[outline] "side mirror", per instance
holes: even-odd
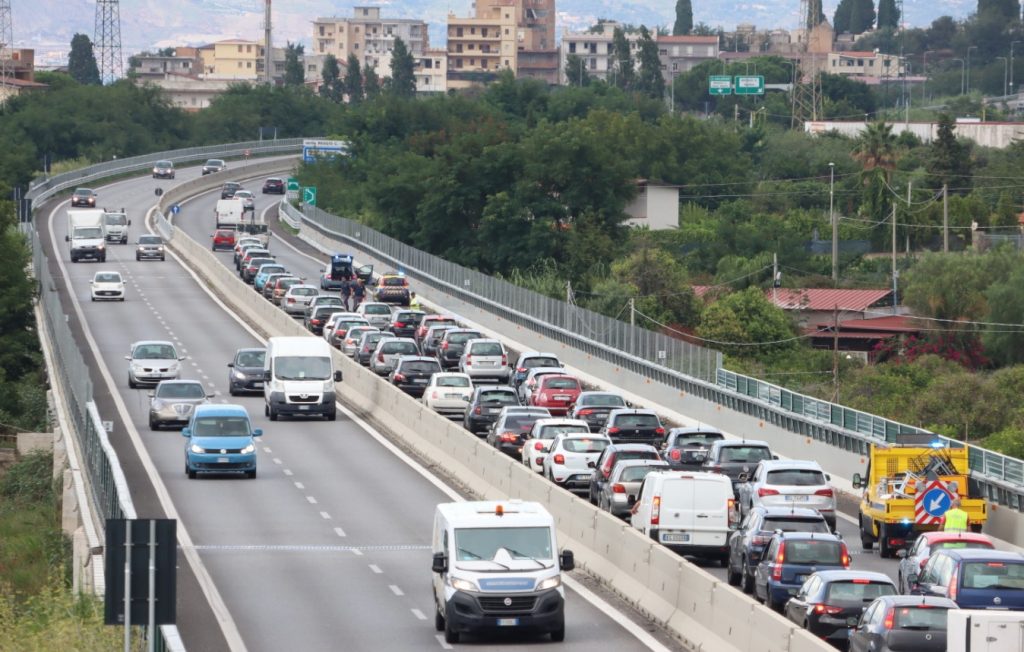
[[[625,402],[626,407],[631,408],[635,407],[634,406],[634,404],[632,402],[628,401]]]
[[[903,549],[900,549],[896,551],[896,557],[900,559],[905,559],[907,556],[907,550]]]
[[[442,552],[438,552],[433,554],[432,563],[432,572],[441,574],[446,573],[448,569],[448,559],[446,554]]]
[[[747,473],[740,473],[737,479],[739,483],[744,483],[748,481],[749,477]]]
[[[148,397],[153,398],[155,397],[155,391],[148,391],[147,394]]]
[[[637,501],[637,499],[635,495],[630,494],[627,498],[627,504],[632,507]]]
[[[863,488],[864,484],[863,478],[860,473],[854,473],[852,479],[852,484],[853,488],[858,489]]]
[[[906,578],[907,584],[908,589],[912,592],[919,588],[919,574],[910,573]]]
[[[830,474],[826,473],[827,474],[824,474],[825,479],[830,482],[831,481],[831,477]]]
[[[207,394],[206,397],[207,399],[211,399],[215,397],[215,394]]]
[[[232,368],[235,366],[234,363],[235,362],[229,362],[228,364],[227,362],[227,367]]]
[[[69,242],[70,240],[70,239],[69,235],[65,235],[65,242]]]
[[[560,554],[559,563],[561,571],[570,571],[575,568],[574,553],[570,550],[563,550]]]
[[[129,221],[127,222],[129,226],[132,224],[131,220],[127,220]]]
[[[187,438],[191,437],[191,429],[188,427],[184,427],[181,432],[182,436]]]
[[[772,457],[773,460],[778,460],[780,459],[778,455],[773,454]]]
[[[131,356],[130,355],[126,355],[123,357],[127,360],[131,360]]]
[[[253,429],[252,434],[253,437],[260,437],[264,434],[263,433],[262,429],[259,428]]]
[[[265,370],[263,376],[264,382],[268,382],[272,380],[272,378],[270,370]]]
[[[594,461],[590,461],[587,463],[587,467],[592,469],[596,468],[596,464]]]

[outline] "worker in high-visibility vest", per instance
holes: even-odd
[[[415,292],[410,292],[409,308],[412,310],[421,310],[421,305],[419,300]]]
[[[943,519],[943,530],[949,532],[966,532],[968,527],[968,513],[960,508],[961,502],[959,498],[954,498],[951,503],[950,507],[945,513]]]

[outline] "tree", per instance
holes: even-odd
[[[985,294],[989,308],[988,320],[997,323],[1006,323],[1019,324],[1024,323],[1024,266],[1019,266],[1006,281],[992,285]],[[995,362],[1002,365],[1017,365],[1024,364],[1024,330],[1002,327],[994,327],[984,331],[983,338],[986,353]]]
[[[641,242],[639,249],[627,257],[612,263],[612,275],[620,284],[629,284],[635,288],[635,307],[642,314],[655,322],[646,325],[653,330],[657,330],[662,326],[677,324],[689,327],[698,324],[700,309],[691,286],[685,267],[665,250],[653,246],[648,242]]]
[[[340,68],[336,57],[331,54],[327,54],[324,59],[322,71],[322,84],[320,88],[320,95],[334,102],[341,102],[344,92],[343,80],[341,78]]]
[[[305,76],[303,63],[304,47],[302,44],[294,44],[290,42],[286,44],[284,84],[287,86],[303,86],[305,81]]]
[[[68,72],[75,80],[81,84],[97,85],[102,83],[93,50],[93,46],[89,37],[83,34],[77,33],[72,39],[68,62]]]
[[[677,0],[675,12],[676,16],[672,34],[675,35],[689,35],[693,28],[693,12],[691,0]]]
[[[879,0],[877,20],[877,26],[879,30],[886,29],[890,29],[894,30],[898,28],[901,16],[895,0]]]
[[[708,345],[738,356],[754,356],[768,351],[792,348],[796,343],[793,326],[785,312],[768,301],[763,290],[757,287],[751,287],[739,292],[733,292],[707,305],[703,310],[697,330],[699,337],[709,340]]]
[[[980,16],[986,13],[991,13],[998,16],[1002,21],[1013,23],[1019,21],[1021,8],[1019,0],[978,0],[977,13]]]
[[[565,73],[567,82],[569,86],[576,86],[580,87],[589,85],[590,81],[590,77],[585,67],[585,61],[578,55],[573,53],[566,56]]]
[[[363,81],[361,72],[359,59],[353,54],[349,54],[347,61],[347,70],[344,79],[343,88],[350,104],[357,104],[363,99],[364,93]]]
[[[633,89],[635,72],[629,42],[622,28],[616,27],[613,33],[612,50],[613,60],[612,64],[616,86],[625,90]]]
[[[391,58],[389,92],[398,97],[414,97],[416,90],[416,83],[414,74],[415,62],[411,53],[402,39],[396,36]]]
[[[380,96],[382,89],[382,83],[374,68],[368,67],[363,70],[364,78],[364,91],[366,99],[371,99]]]
[[[871,28],[875,22],[875,13],[873,0],[840,0],[835,12],[833,24],[836,33],[848,32],[852,34],[860,34]]]
[[[639,50],[639,58],[640,69],[635,89],[656,99],[664,98],[665,84],[661,71],[661,63],[658,52],[658,47],[646,27],[642,25],[640,29]]]
[[[930,145],[926,167],[929,174],[929,182],[936,188],[941,188],[944,183],[955,193],[965,195],[969,192],[972,178],[972,164],[970,156],[970,146],[958,140],[954,132],[956,126],[952,118],[947,114],[941,114],[938,119],[937,137]]]
[[[897,160],[896,147],[896,139],[891,126],[880,120],[868,125],[858,138],[851,156],[862,165],[861,181],[864,192],[862,211],[874,219],[880,219],[886,215],[891,202],[888,187]]]

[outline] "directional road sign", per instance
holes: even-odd
[[[303,162],[308,163],[313,163],[322,158],[332,158],[347,155],[349,146],[348,141],[315,139],[303,139]]]
[[[732,92],[732,77],[725,75],[711,75],[709,78],[709,93],[712,95],[730,95]]]
[[[764,76],[735,76],[735,93],[738,95],[764,95]]]
[[[302,190],[302,198],[303,204],[310,206],[316,206],[317,200],[317,187],[304,187]]]
[[[298,192],[300,187],[299,183],[297,179],[290,176],[287,180],[287,191],[293,191]]]
[[[951,504],[952,498],[945,485],[941,480],[933,480],[928,482],[924,490],[919,493],[915,499],[915,523],[928,525],[939,523]]]

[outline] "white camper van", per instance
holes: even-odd
[[[433,555],[433,592],[435,604],[435,628],[444,632],[446,643],[457,643],[462,633],[510,630],[549,634],[554,641],[563,641],[565,636],[564,601],[561,573],[575,568],[572,551],[558,553],[554,519],[540,503],[510,500],[438,504],[436,508],[432,543]]]
[[[336,418],[335,394],[334,383],[342,381],[342,372],[334,370],[330,345],[320,337],[269,337],[265,358],[264,379],[265,413],[273,422],[280,415],[298,416],[317,415],[332,421]]]

